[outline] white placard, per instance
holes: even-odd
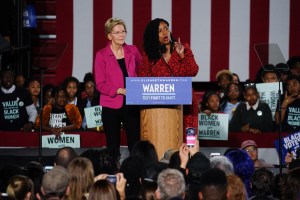
[[[209,116],[203,113],[199,113],[198,117],[198,138],[204,140],[228,140],[228,127],[229,115],[227,114],[213,114],[209,115]]]
[[[45,148],[61,148],[67,146],[74,148],[80,148],[80,135],[78,134],[61,134],[61,136],[60,138],[56,138],[55,135],[43,135],[42,138],[42,147]]]
[[[256,87],[260,95],[260,100],[268,104],[271,110],[272,114],[273,122],[275,119],[275,114],[277,106],[278,97],[278,93],[279,83],[277,82],[273,83],[262,83],[256,84]],[[281,92],[283,91],[282,87],[282,83],[280,83],[280,88]]]
[[[102,106],[94,106],[92,107],[86,108],[84,109],[87,125],[88,128],[93,128],[98,126],[102,126],[103,125],[102,118]]]

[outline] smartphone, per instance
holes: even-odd
[[[107,180],[114,184],[116,184],[116,175],[108,175],[107,178]]]
[[[187,129],[186,127],[186,142],[188,147],[190,148],[194,147],[194,146],[196,143],[197,136],[196,133],[196,129],[192,127],[188,127]]]
[[[54,166],[46,166],[44,167],[45,171],[46,172],[50,171],[53,167]]]
[[[210,155],[210,159],[211,158],[215,156],[220,156],[222,154],[218,153],[211,153]]]

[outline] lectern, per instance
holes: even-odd
[[[155,146],[159,158],[161,158],[168,149],[178,149],[183,142],[183,104],[192,104],[192,77],[142,77],[134,78],[126,78],[126,105],[141,105],[140,117],[141,133],[141,140],[148,140]]]

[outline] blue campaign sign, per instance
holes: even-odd
[[[282,144],[281,148],[282,154],[282,164],[285,164],[285,157],[288,151],[290,150],[294,157],[296,157],[296,152],[299,147],[300,139],[300,132],[296,132],[294,133],[282,138],[281,140]],[[279,141],[278,139],[274,141],[274,144],[276,148],[278,153],[279,153]]]
[[[126,104],[129,105],[173,105],[188,104],[188,105],[192,104],[192,77],[127,77],[126,80]]]

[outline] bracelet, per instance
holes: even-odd
[[[97,132],[100,132],[100,127],[98,125],[96,128]]]

